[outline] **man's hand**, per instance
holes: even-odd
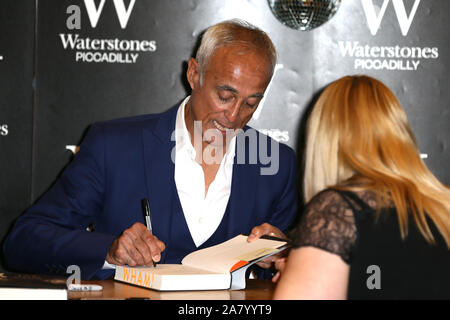
[[[264,223],[260,225],[253,228],[247,240],[249,242],[255,241],[255,240],[260,238],[261,236],[266,235],[272,236],[288,240],[285,234],[278,228],[267,223]],[[283,256],[283,250],[279,253],[271,256],[267,258],[256,263],[259,267],[266,269],[270,268],[274,262],[275,262]]]
[[[248,238],[248,242],[251,242],[255,240],[260,238],[261,236],[266,235],[272,236],[288,240],[288,239],[280,229],[267,223],[264,223],[260,225],[253,228]]]
[[[272,277],[272,282],[276,283],[280,279],[282,274],[284,270],[286,265],[287,257],[282,257],[284,258],[281,258],[276,261],[275,262],[275,267],[277,271],[277,272],[273,278]]]
[[[107,253],[106,261],[111,264],[135,266],[141,266],[152,265],[154,261],[159,262],[161,258],[161,253],[165,248],[165,244],[156,237],[148,230],[146,226],[141,223],[135,223],[133,226],[125,230],[120,237],[114,240]]]

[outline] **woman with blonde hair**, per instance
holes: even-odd
[[[405,113],[394,94],[382,82],[367,76],[347,76],[334,82],[326,88],[317,101],[308,120],[305,160],[304,194],[307,204],[299,225],[292,234],[293,246],[286,263],[279,261],[278,266],[282,271],[275,293],[274,299],[369,299],[450,298],[450,189],[442,184],[429,170],[423,162]]]

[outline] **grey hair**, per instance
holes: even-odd
[[[276,64],[277,59],[277,55],[275,47],[268,35],[266,33],[255,26],[243,20],[237,19],[224,21],[208,28],[204,34],[203,34],[200,46],[197,51],[196,59],[199,66],[200,80],[200,85],[202,85],[202,80],[210,60],[216,50],[221,47],[238,46],[244,46],[266,54],[271,64],[272,70],[272,75]]]

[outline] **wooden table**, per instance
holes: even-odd
[[[135,299],[166,300],[271,300],[275,286],[270,280],[263,280],[247,279],[247,288],[244,290],[226,290],[204,291],[181,291],[161,292],[143,288],[112,280],[83,281],[82,284],[98,284],[103,287],[103,291],[79,292],[69,292],[68,298],[74,300],[82,299],[93,300],[112,300]]]

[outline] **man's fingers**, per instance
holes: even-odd
[[[272,263],[264,261],[260,261],[256,263],[258,266],[264,269],[267,269],[271,267],[272,265]]]
[[[281,277],[281,273],[278,271],[272,279],[273,284],[274,283],[278,282],[279,278]]]
[[[151,260],[147,262],[155,261],[153,262],[159,262],[161,258],[161,253],[165,248],[165,244],[147,230],[147,231],[143,236],[142,240],[144,241],[146,246],[148,249],[148,258]]]
[[[125,230],[119,238],[115,240],[108,251],[107,262],[117,264],[127,264],[131,266],[144,265],[150,265],[154,262],[159,262],[161,258],[161,253],[165,248],[165,244],[156,237],[141,223],[135,223],[133,226]]]
[[[261,236],[266,235],[283,238],[283,239],[287,239],[287,238],[281,230],[276,227],[271,225],[267,223],[264,223],[260,225],[253,228],[248,238],[249,243],[250,242],[260,238]]]
[[[262,224],[262,225],[254,227],[251,231],[251,232],[248,238],[249,241],[254,240],[259,238],[263,235],[265,234],[267,228],[266,224]]]
[[[131,234],[138,237],[134,241],[134,245],[142,256],[144,261],[137,261],[143,265],[150,265],[154,262],[159,262],[161,258],[161,251],[164,250],[165,246],[162,242],[155,237],[142,223],[136,223],[130,228],[134,233],[127,233],[128,237]]]
[[[272,279],[272,282],[277,282],[281,277],[283,272],[286,265],[287,258],[285,257],[278,259],[275,262],[275,267],[278,271]]]
[[[162,240],[157,239],[157,244],[160,249],[161,252],[165,250],[165,246],[164,242],[160,241]]]
[[[151,265],[152,263],[152,253],[150,249],[150,248],[145,240],[141,238],[137,238],[133,243],[135,247],[142,257],[143,258],[142,265]]]
[[[137,247],[137,243],[140,242],[138,238],[133,239],[130,237],[126,235],[122,240],[121,244],[123,245],[128,255],[127,260],[127,264],[131,266],[141,265],[145,265],[145,260],[144,256],[140,253]]]
[[[137,230],[133,227],[126,229],[118,239],[116,239],[110,249],[112,251],[110,255],[120,264],[126,264],[132,266],[140,265],[144,265],[145,261],[144,254],[145,256],[145,249],[141,246],[145,243],[139,243],[139,234]]]
[[[284,258],[277,259],[275,262],[275,268],[280,271],[283,271],[285,267],[287,259],[286,257],[282,257]]]
[[[137,223],[131,228],[135,228],[138,232],[142,241],[143,241],[148,249],[149,250],[141,249],[145,251],[145,256],[146,264],[152,263],[152,261],[159,262],[161,258],[161,253],[165,248],[165,244],[161,241],[148,230],[142,223]]]
[[[133,266],[137,264],[137,263],[130,255],[126,247],[123,243],[123,239],[119,238],[115,240],[114,241],[109,250],[107,256],[106,261],[109,263],[119,265],[123,265],[127,264],[131,266]]]
[[[159,246],[158,245],[156,237],[152,237],[155,238],[151,241],[147,242],[147,244],[151,252],[151,256],[153,261],[155,262],[159,262],[161,258],[161,250]]]
[[[257,261],[257,265],[261,267],[262,268],[267,269],[271,267],[274,262],[278,259],[277,255],[272,255],[258,262]]]

